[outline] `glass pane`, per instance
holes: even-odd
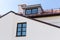
[[[26,27],[26,24],[23,24],[23,27]]]
[[[22,28],[22,31],[26,31],[26,28]]]
[[[18,32],[17,35],[20,36],[21,34],[21,32]]]
[[[21,24],[18,24],[18,27],[21,27]]]
[[[26,35],[26,32],[22,32],[22,35]]]
[[[18,31],[21,31],[21,28],[18,28]]]
[[[31,14],[31,10],[26,10],[26,14]]]
[[[38,9],[32,9],[32,14],[37,14],[38,13]]]

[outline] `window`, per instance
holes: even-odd
[[[38,9],[36,8],[37,9],[32,9],[32,14],[34,14],[38,13]]]
[[[34,8],[32,9],[26,9],[25,14],[29,14],[27,15],[32,14],[37,14],[38,12],[38,8]]]
[[[31,10],[29,8],[27,11],[26,9],[26,14],[31,14]]]
[[[22,36],[26,36],[26,22],[22,22],[24,23],[18,23],[17,26],[17,31],[16,36],[18,37]]]

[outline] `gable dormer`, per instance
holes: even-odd
[[[19,14],[21,14],[25,16],[31,16],[40,15],[43,11],[43,10],[40,4],[31,5],[21,4],[23,5],[19,5]]]

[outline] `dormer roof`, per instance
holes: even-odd
[[[41,4],[30,5],[26,5],[25,3],[25,6],[21,5],[19,6],[22,6],[23,9],[26,9],[31,8],[29,9],[33,8],[36,8],[41,7]]]

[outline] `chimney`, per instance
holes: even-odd
[[[22,7],[26,7],[28,5],[24,4],[19,5]]]
[[[20,4],[22,5],[18,5],[18,12],[19,14],[23,14],[24,16],[25,10],[23,8],[27,6],[26,4]]]

